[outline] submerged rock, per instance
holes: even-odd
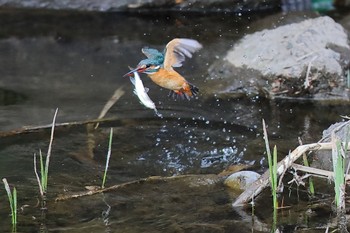
[[[298,23],[280,26],[274,29],[266,29],[245,36],[227,53],[225,57],[212,65],[209,70],[208,83],[213,83],[211,92],[233,95],[261,95],[270,98],[306,98],[315,100],[349,100],[348,84],[346,77],[350,62],[350,50],[347,34],[342,26],[329,17],[325,16],[312,19],[308,19]]]
[[[240,189],[243,190],[247,188],[247,187],[258,179],[260,178],[260,174],[257,173],[252,171],[241,171],[234,173],[225,179],[224,184],[232,189],[236,190]]]

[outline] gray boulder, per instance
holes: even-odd
[[[246,95],[261,95],[271,98],[290,98],[320,100],[349,100],[347,77],[347,72],[350,62],[350,50],[347,33],[342,26],[329,17],[325,16],[312,19],[308,19],[301,22],[280,26],[274,29],[267,29],[244,36],[222,59],[214,63],[209,69],[209,76],[207,80],[212,88],[207,91],[215,93],[235,96]]]

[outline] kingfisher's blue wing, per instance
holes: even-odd
[[[167,45],[165,50],[164,67],[166,69],[172,69],[172,67],[182,67],[182,62],[186,60],[184,59],[187,57],[191,58],[193,53],[197,51],[202,48],[202,46],[198,41],[191,39],[179,38],[178,38],[171,40]]]
[[[160,52],[158,50],[146,47],[142,48],[142,53],[148,58],[152,60],[158,60],[159,58],[163,58],[163,54]]]

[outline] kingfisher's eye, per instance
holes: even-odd
[[[150,64],[148,64],[147,63],[146,68],[148,68],[152,65]]]

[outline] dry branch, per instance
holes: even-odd
[[[332,150],[332,143],[313,143],[299,146],[282,160],[278,163],[277,172],[278,176],[284,173],[287,169],[291,167],[296,160],[301,156],[308,151],[325,150]],[[266,171],[260,178],[249,186],[235,201],[232,205],[235,206],[241,206],[245,204],[261,193],[263,189],[269,185],[269,171]]]
[[[107,113],[112,106],[124,95],[125,91],[124,90],[123,91],[124,87],[123,85],[122,87],[118,88],[107,102],[101,111],[98,117],[98,119],[102,119]],[[99,122],[98,121],[94,129],[98,128],[99,124]]]
[[[305,166],[294,163],[293,163],[291,167],[297,171],[302,171],[310,174],[314,176],[317,176],[329,179],[333,179],[334,176],[334,172],[321,169],[310,167]],[[346,180],[350,180],[350,175],[346,175],[345,178]]]
[[[154,182],[154,181],[158,182],[162,181],[162,182],[166,181],[182,179],[189,178],[195,178],[200,181],[200,178],[211,178],[214,180],[220,180],[223,178],[219,176],[214,174],[199,175],[195,174],[188,174],[186,175],[182,175],[166,177],[158,176],[153,176],[139,179],[123,183],[111,186],[106,188],[102,188],[96,187],[96,189],[83,191],[81,192],[71,194],[59,195],[58,196],[55,200],[56,201],[63,201],[71,199],[94,195],[97,194],[116,190],[127,187],[131,185],[140,184],[150,182]]]

